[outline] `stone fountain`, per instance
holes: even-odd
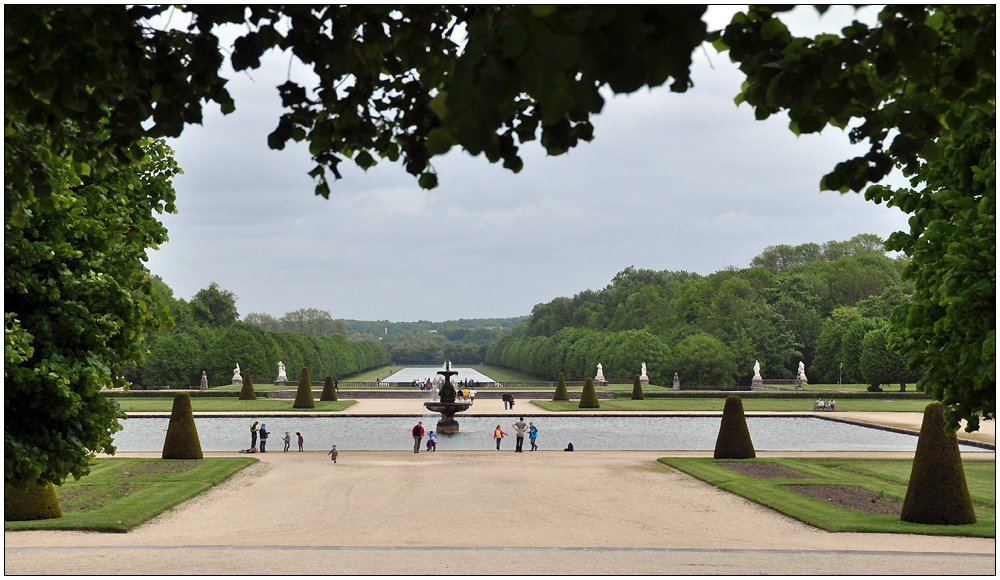
[[[436,433],[454,433],[459,431],[459,424],[454,418],[454,414],[467,410],[472,403],[455,402],[456,396],[456,391],[449,378],[458,373],[451,370],[450,361],[445,361],[445,370],[436,373],[444,376],[445,381],[439,392],[439,402],[425,402],[424,405],[429,411],[441,413],[442,418],[437,422]]]

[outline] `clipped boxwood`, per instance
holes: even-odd
[[[20,490],[5,481],[5,500],[4,521],[24,521],[61,518],[63,515],[57,498],[54,485],[50,482],[40,486],[36,481],[31,481],[25,490]]]
[[[729,395],[726,399],[719,432],[716,443],[714,454],[714,459],[747,459],[756,457],[751,437],[747,425],[741,397],[734,395]]]
[[[578,408],[601,408],[593,381],[592,377],[587,377],[582,391],[581,398]]]
[[[162,459],[203,459],[203,454],[193,414],[189,393],[177,393],[174,398],[172,410],[162,452]]]
[[[296,409],[307,408],[315,408],[315,402],[312,391],[308,367],[303,367],[300,376],[295,400],[292,407]]]
[[[337,393],[334,387],[333,377],[330,374],[325,377],[324,387],[319,401],[337,401]]]
[[[239,400],[257,400],[250,373],[246,373],[243,378],[243,384],[239,396]]]
[[[631,397],[632,400],[643,400],[645,399],[641,384],[640,374],[634,374],[634,380],[633,389]]]
[[[944,407],[939,401],[926,406],[906,494],[901,511],[901,520],[920,524],[945,525],[961,525],[977,523],[977,519],[968,489],[956,434],[945,434]]]
[[[568,389],[566,383],[564,373],[560,372],[558,376],[558,381],[552,401],[569,401]]]

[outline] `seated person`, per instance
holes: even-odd
[[[819,410],[826,410],[826,405],[822,399],[818,399],[816,409]]]
[[[832,411],[836,410],[835,409],[835,400],[833,399],[831,399],[828,405],[828,406],[827,410]]]
[[[568,451],[570,452],[574,451],[574,447],[572,443],[570,442],[566,448],[564,448],[564,451]]]

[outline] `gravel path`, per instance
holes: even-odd
[[[124,535],[71,532],[5,532],[5,574],[277,574],[994,574],[996,540],[885,534],[829,534],[696,480],[654,461],[663,452],[434,452],[341,452],[336,466],[321,452],[260,454],[261,462],[236,475],[233,479]]]

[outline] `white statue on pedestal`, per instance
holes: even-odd
[[[798,366],[797,377],[803,384],[808,382],[805,372],[804,362],[800,361]]]
[[[232,383],[237,384],[242,383],[242,378],[239,364],[237,363],[234,370],[234,374],[232,378]]]
[[[278,376],[276,381],[283,381],[287,382],[286,370],[285,366],[282,361],[279,361],[278,366]]]
[[[208,388],[208,384],[206,371],[203,370],[201,377],[200,386],[201,389],[206,389]]]
[[[762,380],[762,378],[760,374],[760,366],[759,361],[755,360],[755,363],[753,367],[754,373],[753,380]]]
[[[640,382],[644,384],[649,384],[649,379],[647,375],[647,367],[644,361],[641,366]]]
[[[601,363],[598,363],[597,368],[597,373],[593,380],[596,382],[607,382],[603,374],[603,367]]]

